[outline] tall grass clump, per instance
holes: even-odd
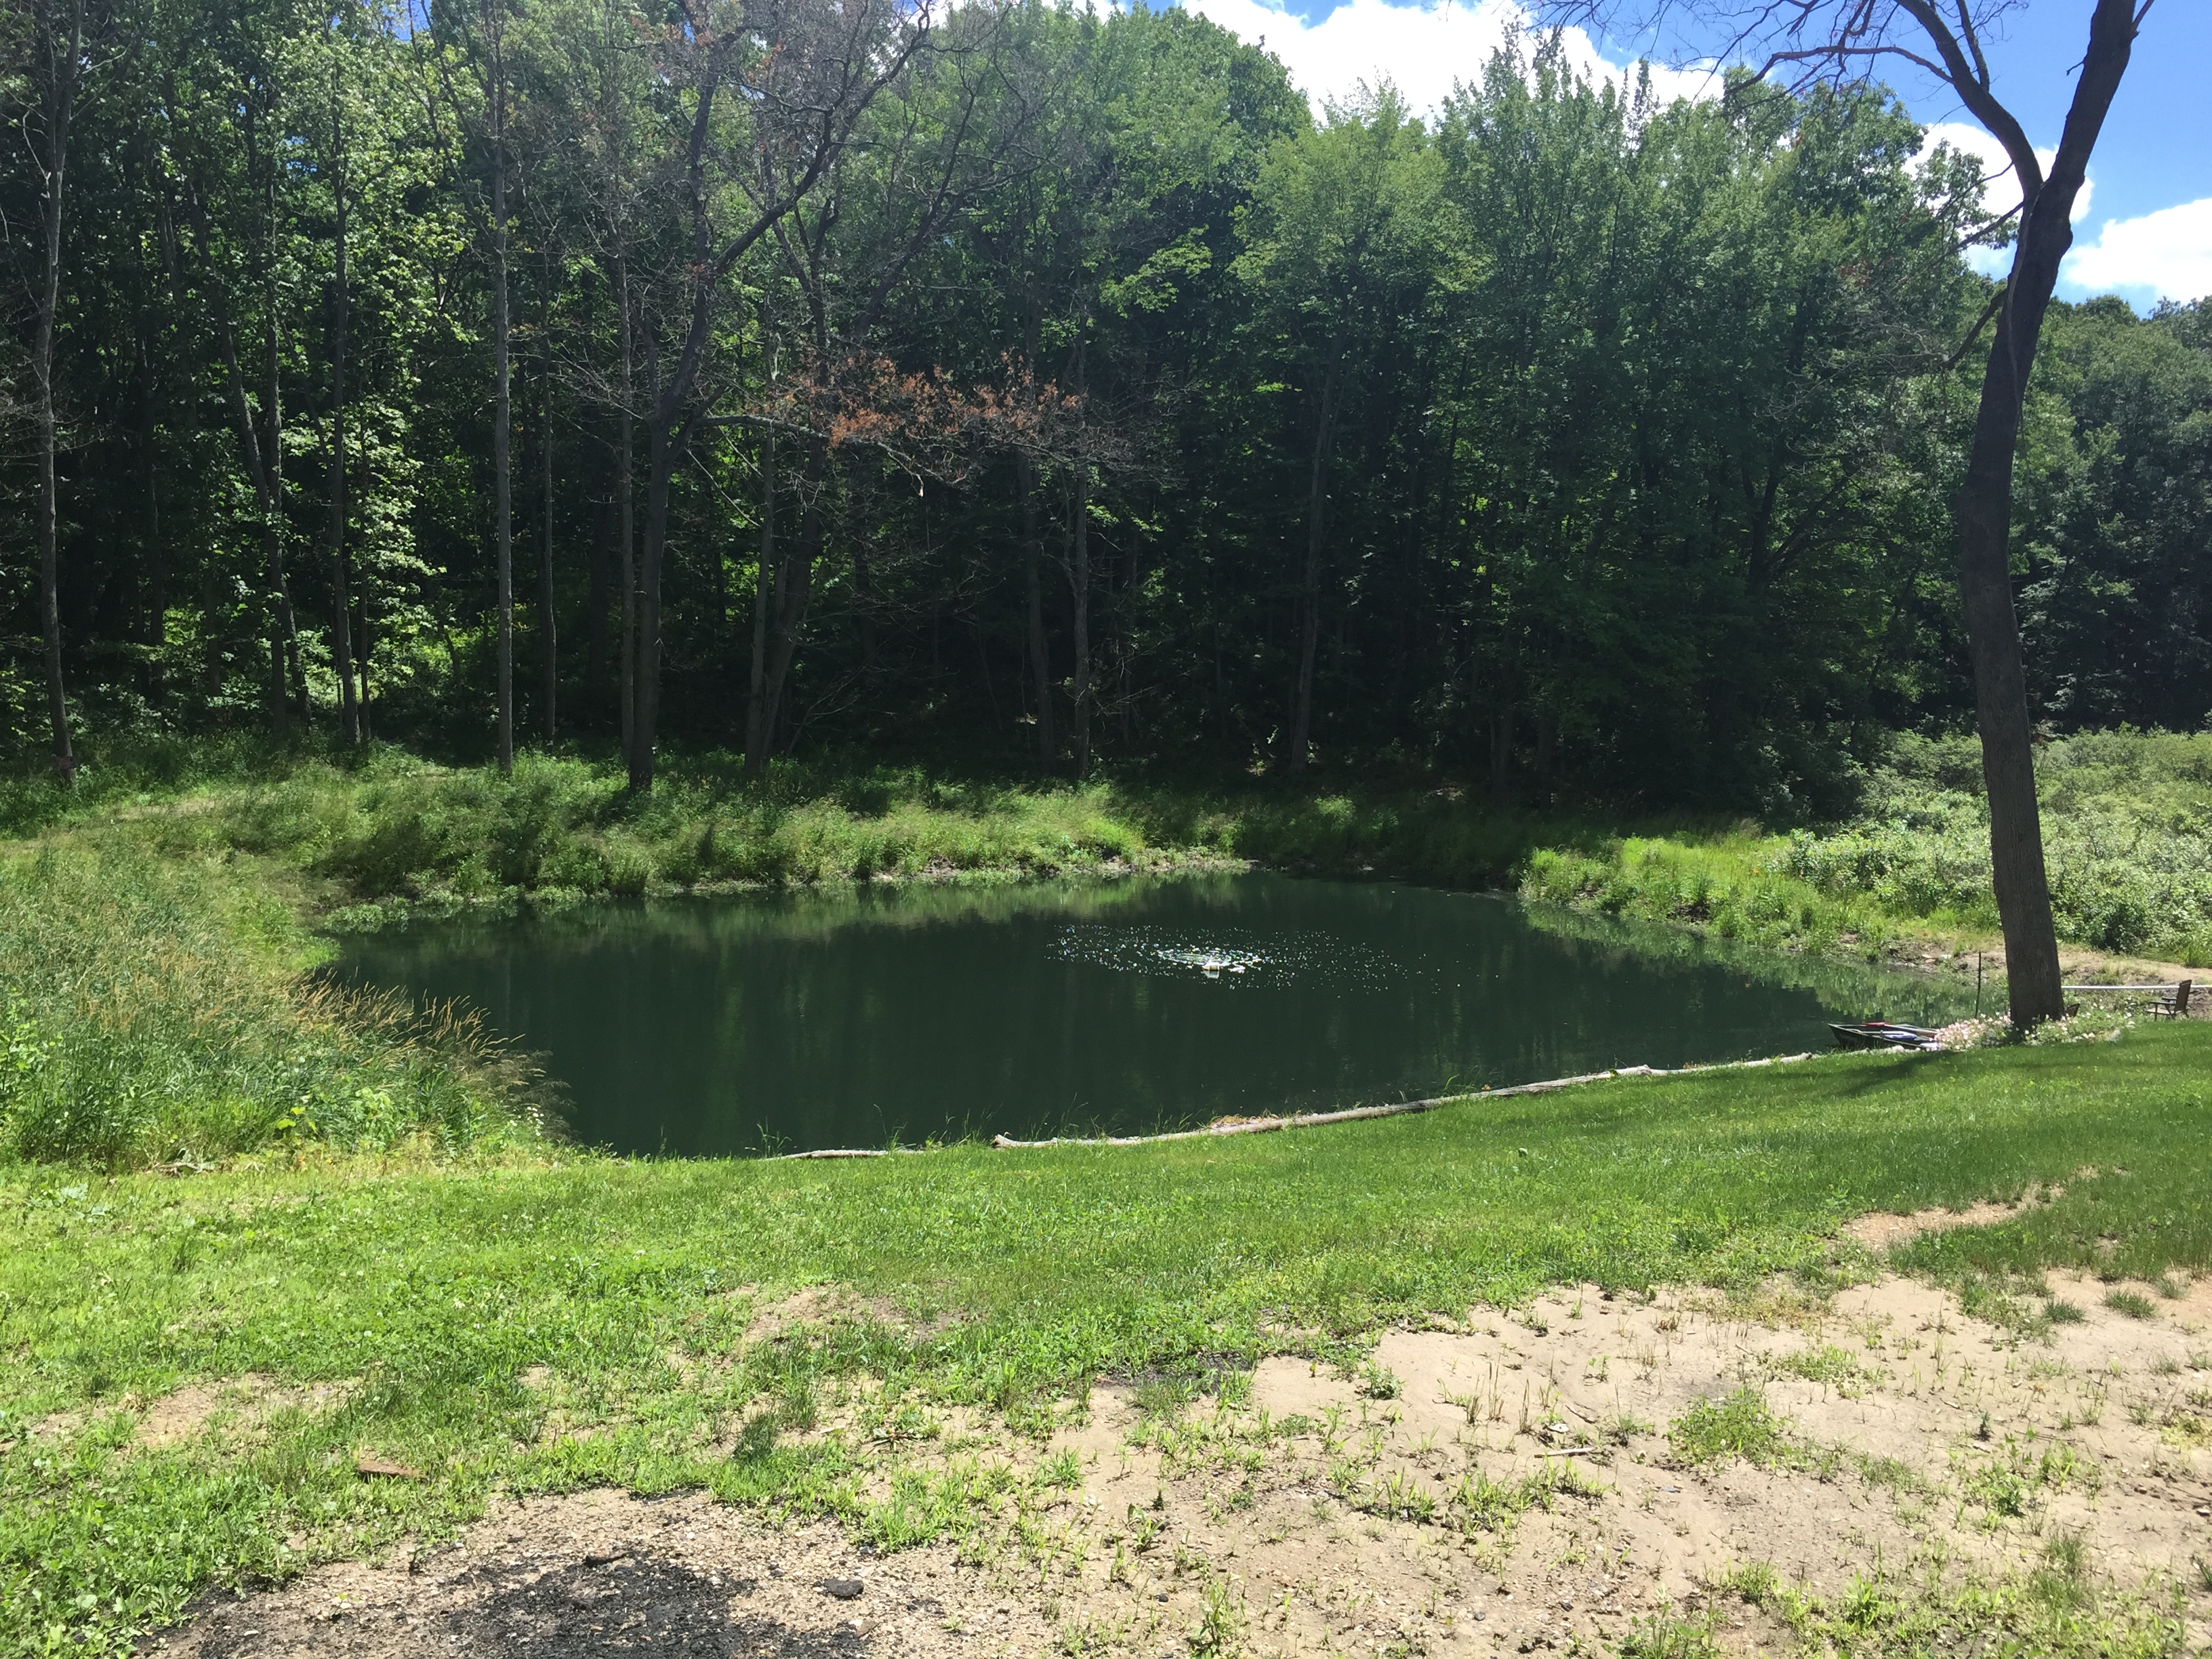
[[[160,830],[171,847],[232,848],[279,858],[335,884],[354,900],[479,899],[503,893],[620,896],[720,884],[775,884],[983,871],[1041,875],[1076,873],[1157,856],[1143,830],[1108,785],[1036,786],[936,778],[911,769],[833,769],[779,762],[764,780],[744,780],[732,758],[708,756],[672,763],[650,797],[632,796],[615,766],[578,758],[519,757],[511,783],[486,769],[445,770],[389,750],[355,769],[318,763],[223,793],[210,812],[174,815]]]
[[[1861,811],[1845,823],[1777,836],[1753,826],[1613,839],[1595,847],[1548,845],[1531,853],[1521,873],[1525,896],[1633,917],[1697,924],[1729,938],[1811,949],[1850,948],[1878,956],[1911,933],[1932,928],[1989,933],[1996,927],[1978,750],[1972,738],[1898,738],[1888,763],[1868,776]],[[2038,784],[2055,918],[2062,939],[2104,950],[2212,967],[2212,734],[2120,732],[2081,734],[2042,745],[2038,753]]]
[[[222,1158],[277,1143],[319,1141],[356,1149],[386,1149],[413,1139],[447,1150],[537,1135],[522,1068],[450,1012],[423,1016],[392,999],[366,997],[303,974],[307,944],[287,903],[201,861],[159,858],[125,838],[48,841],[0,863],[0,1158],[75,1162],[112,1167]]]
[[[1520,887],[1525,899],[1602,912],[1620,918],[1692,925],[1730,941],[1817,951],[1844,950],[1874,957],[1885,954],[1896,941],[1895,921],[1873,893],[1826,890],[1787,868],[1788,841],[1763,834],[1753,824],[1722,830],[1678,829],[1666,835],[1620,838],[1595,851],[1556,847],[1537,848],[1525,863]]]
[[[1534,814],[1467,799],[1459,789],[1334,790],[1317,796],[1271,790],[1210,798],[1155,797],[1145,815],[1164,839],[1215,846],[1237,855],[1280,867],[1360,872],[1407,877],[1455,887],[1492,887],[1517,882],[1533,856],[1544,848],[1602,848],[1604,830],[1563,816]]]
[[[2081,734],[2044,745],[2038,755],[2038,783],[2054,914],[2061,936],[2102,949],[2212,967],[2212,734],[2120,732]],[[1994,927],[1986,802],[1980,792],[1978,754],[1969,739],[1901,740],[1893,763],[1875,777],[1860,820],[1831,835],[1795,836],[1780,862],[1784,872],[1827,895],[1866,894],[1893,915]]]

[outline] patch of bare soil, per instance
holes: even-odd
[[[865,1297],[840,1285],[808,1286],[777,1300],[757,1304],[745,1333],[751,1340],[765,1340],[793,1330],[838,1323],[871,1322],[888,1326],[912,1337],[940,1335],[958,1322],[953,1315],[945,1315],[917,1320],[891,1297]],[[732,1294],[750,1295],[750,1286]]]
[[[2069,983],[2173,984],[2187,979],[2196,984],[2188,1018],[2212,1019],[2212,970],[2062,944],[2059,951],[2062,976]],[[2002,1012],[2005,956],[2000,944],[1986,940],[1978,953],[1969,942],[1928,940],[1904,945],[1893,957],[1899,964],[1970,981],[1975,976],[1978,955],[1984,984],[1997,988],[1989,1005],[1991,1012]],[[2092,994],[2078,999],[2092,1007],[2125,1007],[2129,1000]],[[2138,1006],[2148,999],[2133,999]]]
[[[1907,1214],[1873,1212],[1856,1218],[1841,1229],[1844,1235],[1871,1249],[1881,1251],[1907,1243],[1924,1235],[1959,1229],[1994,1224],[2010,1219],[2043,1200],[2037,1198],[2015,1206],[1982,1200],[1960,1211],[1932,1207]],[[2061,1195],[2054,1189],[2050,1197]]]
[[[934,1656],[1036,1653],[1046,1644],[1048,1629],[1030,1598],[1000,1592],[979,1569],[959,1566],[950,1547],[932,1546],[879,1558],[825,1524],[781,1528],[696,1494],[653,1501],[597,1492],[559,1498],[499,1503],[459,1547],[414,1562],[329,1565],[276,1592],[214,1603],[167,1648],[197,1659],[399,1658],[428,1654],[580,1659],[642,1651],[806,1659],[869,1653]]]
[[[2212,1641],[2212,1596],[2192,1565],[2212,1547],[2212,1280],[2153,1303],[2148,1319],[2109,1308],[2096,1281],[2054,1281],[2081,1317],[2036,1342],[1966,1316],[1945,1292],[1893,1277],[1815,1304],[1780,1293],[1744,1306],[1693,1293],[1613,1300],[1592,1289],[1552,1293],[1515,1312],[1476,1308],[1453,1328],[1389,1331],[1357,1376],[1307,1359],[1270,1358],[1231,1397],[1173,1407],[1158,1388],[1098,1387],[1044,1445],[943,1423],[937,1438],[855,1446],[875,1461],[864,1489],[884,1493],[892,1473],[1004,1464],[1006,1473],[957,1556],[944,1544],[873,1559],[826,1524],[785,1529],[700,1497],[649,1502],[610,1494],[500,1506],[454,1548],[405,1567],[325,1566],[279,1591],[207,1608],[173,1643],[188,1655],[568,1655],[650,1650],[732,1655],[1463,1655],[1618,1648],[1640,1619],[1705,1608],[1726,1651],[1785,1651],[1790,1633],[1720,1587],[1732,1571],[1760,1565],[1820,1595],[1838,1595],[1856,1575],[1944,1560],[1953,1577],[2030,1571],[2054,1536],[2078,1536],[2094,1581],[2128,1589],[2163,1575],[2186,1595],[2186,1650]],[[1771,1462],[1698,1461],[1669,1425],[1747,1387],[1760,1395],[1784,1435]],[[860,1584],[848,1601],[823,1588],[834,1578]]]
[[[156,1449],[186,1440],[210,1426],[251,1429],[282,1409],[322,1410],[340,1403],[351,1390],[352,1384],[333,1383],[299,1389],[282,1387],[266,1377],[251,1375],[228,1382],[187,1385],[145,1404],[132,1437],[135,1446]]]

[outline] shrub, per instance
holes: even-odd
[[[206,866],[161,860],[125,842],[45,847],[0,869],[0,981],[9,988],[0,1027],[8,1042],[0,1066],[0,1156],[122,1166],[171,1158],[215,1158],[289,1139],[377,1149],[422,1134],[451,1148],[537,1133],[521,1070],[451,1010],[422,1012],[393,999],[366,997],[302,975],[306,945],[286,908]]]
[[[1762,1467],[1783,1461],[1790,1450],[1786,1423],[1769,1408],[1763,1390],[1747,1384],[1723,1400],[1699,1399],[1668,1430],[1668,1444],[1675,1460],[1689,1467],[1738,1457]]]

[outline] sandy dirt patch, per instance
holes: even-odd
[[[357,1385],[349,1382],[288,1389],[264,1376],[250,1375],[225,1382],[190,1384],[145,1403],[132,1437],[135,1446],[156,1449],[177,1443],[210,1428],[252,1429],[283,1410],[321,1411],[340,1404]]]
[[[881,1559],[823,1525],[778,1528],[697,1495],[653,1501],[599,1492],[556,1499],[498,1503],[459,1548],[380,1566],[356,1564],[322,1568],[279,1592],[212,1605],[167,1650],[206,1659],[276,1659],[337,1654],[384,1659],[422,1654],[585,1656],[643,1651],[805,1658],[867,1651],[923,1656],[1036,1652],[1047,1632],[1031,1606],[991,1590],[979,1570],[960,1567],[949,1547],[935,1546]]]
[[[2082,1316],[2037,1341],[1967,1317],[1945,1292],[1894,1277],[1814,1304],[1780,1292],[1747,1305],[1686,1292],[1643,1299],[1568,1289],[1515,1310],[1475,1309],[1448,1328],[1391,1330],[1353,1375],[1311,1360],[1271,1358],[1226,1398],[1164,1404],[1158,1385],[1098,1387],[1045,1444],[982,1432],[884,1449],[868,1488],[882,1492],[894,1473],[1002,1463],[1011,1494],[967,1539],[876,1558],[829,1524],[784,1528],[695,1495],[650,1502],[609,1493],[498,1506],[456,1545],[407,1565],[325,1566],[272,1593],[210,1605],[168,1644],[192,1656],[586,1655],[629,1650],[735,1655],[1437,1655],[1616,1649],[1641,1620],[1703,1608],[1728,1652],[1785,1652],[1790,1633],[1718,1585],[1750,1565],[1829,1597],[1880,1567],[1908,1572],[1941,1556],[1954,1580],[2035,1571],[2054,1537],[2079,1537],[2090,1577],[2106,1587],[2181,1586],[2190,1652],[2212,1640],[2212,1599],[2193,1564],[2212,1557],[2212,1280],[2178,1296],[2056,1278],[2051,1287]],[[1750,1389],[1784,1432],[1776,1462],[1694,1461],[1668,1437],[1670,1425]],[[2105,1305],[2118,1287],[2149,1298],[2148,1318]],[[831,1579],[859,1583],[849,1600],[823,1589]]]
[[[933,1337],[942,1334],[959,1323],[957,1314],[945,1313],[918,1319],[890,1297],[865,1297],[840,1285],[809,1286],[776,1300],[757,1304],[745,1333],[749,1340],[763,1341],[796,1329],[841,1323],[878,1323],[910,1336]],[[734,1296],[755,1296],[752,1287],[747,1285],[728,1293]]]
[[[1983,1201],[1958,1211],[1934,1207],[1906,1214],[1873,1212],[1855,1218],[1842,1228],[1843,1234],[1871,1249],[1883,1250],[1902,1245],[1924,1235],[1961,1228],[1990,1225],[2009,1220],[2041,1200],[2033,1200],[2017,1206]]]

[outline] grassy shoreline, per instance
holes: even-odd
[[[1066,1419],[1096,1376],[1220,1378],[1278,1352],[1353,1361],[1379,1327],[1481,1304],[1511,1308],[1549,1284],[1755,1285],[1780,1276],[1817,1295],[1871,1265],[1835,1231],[1852,1213],[1963,1205],[2063,1181],[2064,1195],[1998,1226],[1923,1240],[1904,1257],[2033,1333],[2041,1273],[2076,1267],[2131,1279],[2212,1270],[2211,1028],[2136,1030],[2125,1041],[1923,1057],[1837,1057],[1784,1070],[1635,1079],[1311,1133],[1116,1150],[981,1151],[845,1164],[659,1163],[527,1152],[456,1165],[317,1152],[179,1180],[143,1173],[74,1181],[27,1170],[0,1179],[0,1294],[10,1340],[0,1354],[0,1650],[32,1652],[49,1625],[82,1652],[124,1648],[210,1585],[242,1585],[458,1528],[497,1492],[702,1490],[783,1513],[829,1516],[886,1547],[961,1533],[967,1499],[954,1486],[898,1486],[877,1431],[889,1417],[961,1408],[1031,1437]],[[142,1444],[148,1404],[187,1384],[244,1378],[272,1402],[249,1430]],[[840,1286],[849,1307],[747,1340],[759,1312],[805,1285]],[[362,1482],[351,1468],[367,1453],[425,1471],[422,1482]],[[838,1406],[851,1434],[780,1438]]]
[[[383,748],[337,760],[238,745],[148,751],[90,769],[74,795],[36,780],[0,789],[0,823],[18,833],[0,848],[0,974],[9,1043],[0,1070],[0,1156],[105,1165],[218,1160],[294,1139],[376,1152],[413,1139],[455,1154],[539,1134],[529,1076],[459,1016],[347,999],[311,976],[337,931],[394,925],[417,913],[851,881],[991,881],[1240,866],[1516,890],[1528,900],[1733,949],[1884,964],[1966,977],[1988,951],[1992,1005],[2002,995],[1965,753],[1958,744],[1902,745],[1899,766],[1872,782],[1867,814],[1824,836],[1692,822],[1625,826],[1488,807],[1433,786],[1205,786],[1106,779],[1083,786],[938,776],[913,769],[778,766],[757,781],[719,753],[675,760],[652,798],[634,799],[605,763],[526,755],[511,782]],[[2212,940],[2212,738],[2112,733],[2055,748],[2045,768],[2062,916],[2104,938],[2107,949],[2069,948],[2068,972],[2082,979],[2175,979],[2191,969],[2114,952],[2112,942]]]
[[[699,1490],[781,1514],[826,1516],[886,1547],[963,1534],[977,1497],[951,1474],[904,1469],[897,1424],[957,1409],[1024,1440],[1066,1420],[1100,1376],[1221,1389],[1273,1352],[1355,1364],[1381,1328],[1483,1304],[1516,1306],[1547,1285],[1750,1286],[1783,1278],[1816,1297],[1875,1265],[1837,1233],[1850,1214],[2007,1199],[2063,1181],[2065,1195],[1998,1226],[1923,1240],[1900,1258],[2030,1336],[2051,1314],[2039,1276],[2062,1267],[2140,1279],[2212,1271],[2212,1026],[2131,1030],[2124,1040],[1932,1056],[1826,1057],[1802,1067],[1625,1081],[1284,1137],[834,1163],[620,1161],[550,1142],[531,1112],[531,1079],[465,1024],[331,1000],[311,973],[347,907],[575,901],[580,884],[495,881],[502,856],[609,873],[665,846],[796,879],[987,879],[1232,859],[1443,881],[1516,867],[1540,899],[1574,866],[1577,908],[1733,942],[1864,955],[1865,939],[1761,898],[1776,839],[1680,826],[1639,842],[1426,794],[1243,797],[786,776],[759,788],[695,778],[638,805],[583,762],[532,763],[513,787],[386,754],[353,775],[316,764],[118,785],[12,818],[23,837],[0,852],[0,975],[9,995],[0,1112],[0,1652],[128,1652],[204,1593],[453,1533],[499,1493]],[[168,1442],[145,1437],[152,1404],[191,1388],[244,1389],[252,1410]],[[830,1311],[762,1336],[755,1318],[806,1286],[834,1287]],[[365,1454],[422,1469],[422,1482],[363,1482],[352,1467]]]

